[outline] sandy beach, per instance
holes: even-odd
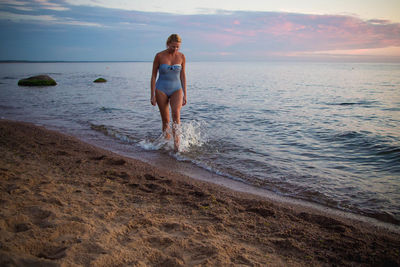
[[[7,266],[400,266],[400,234],[371,224],[333,216],[311,209],[275,202],[252,195],[236,192],[217,185],[199,181],[174,172],[158,169],[148,164],[100,149],[68,136],[30,124],[0,120],[0,178],[1,183],[0,212],[0,266]]]

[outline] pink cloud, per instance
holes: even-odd
[[[356,54],[367,49],[372,49],[390,47],[400,47],[400,23],[395,23],[385,20],[363,20],[354,16],[332,15],[315,15],[275,12],[231,12],[227,14],[203,15],[187,15],[179,17],[176,21],[183,27],[187,28],[187,35],[191,36],[199,46],[199,50],[214,51],[216,56],[218,51],[224,51],[224,53],[273,56],[298,56],[320,51],[333,51],[340,50],[352,51]]]
[[[289,21],[281,21],[281,22],[271,25],[269,25],[265,28],[261,30],[260,29],[260,33],[266,33],[271,34],[275,36],[286,35],[299,33],[302,30],[306,28],[306,26],[298,24],[293,23]]]
[[[222,33],[211,33],[204,36],[207,40],[207,41],[215,44],[222,47],[226,47],[234,45],[242,42],[243,40],[243,38],[239,36],[235,35],[228,34]]]
[[[341,55],[376,56],[383,51],[374,49],[392,47],[400,47],[400,23],[395,23],[385,20],[365,20],[352,16],[328,15],[314,15],[278,12],[234,12],[197,15],[184,15],[135,13],[133,19],[138,23],[144,21],[149,26],[148,31],[141,32],[140,36],[148,34],[155,36],[160,32],[171,31],[182,33],[184,40],[184,49],[186,45],[194,55],[199,55],[203,59],[207,56],[213,59],[217,57],[223,58],[229,56],[237,58],[241,57],[246,59],[255,58],[285,57],[320,56],[326,55],[335,57]],[[384,56],[388,57],[395,54],[396,49],[385,50]],[[331,51],[346,51],[346,53],[337,53]]]

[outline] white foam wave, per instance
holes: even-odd
[[[139,142],[138,145],[142,148],[146,150],[159,150],[163,149],[168,150],[173,149],[173,143],[172,138],[168,139],[166,138],[164,134],[161,134],[159,137],[154,140],[151,140],[147,138],[146,139]]]
[[[187,122],[183,122],[177,126],[170,126],[167,135],[171,136],[168,140],[165,134],[161,134],[159,137],[154,140],[146,139],[139,142],[140,147],[146,150],[165,150],[170,151],[174,149],[174,144],[172,130],[171,132],[172,127],[175,127],[175,131],[179,136],[180,143],[178,153],[183,153],[191,151],[194,148],[200,147],[207,142],[207,136],[205,128],[205,122],[199,121],[191,121]]]

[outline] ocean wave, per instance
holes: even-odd
[[[359,131],[345,131],[343,132],[338,132],[331,134],[318,134],[320,138],[336,149],[337,153],[345,156],[353,161],[365,164],[369,164],[383,170],[389,168],[393,169],[393,167],[400,165],[400,144],[394,140],[382,136],[374,135],[371,133]],[[400,170],[400,168],[396,169]]]
[[[337,106],[370,106],[379,104],[379,101],[371,101],[361,100],[363,101],[359,101],[341,102],[337,102],[325,103],[326,105]]]
[[[10,110],[19,109],[23,109],[20,107],[13,106],[7,105],[0,105],[0,110]]]
[[[118,112],[122,110],[118,108],[106,107],[103,106],[99,108],[100,110],[101,111],[107,113]]]
[[[90,128],[107,136],[112,137],[116,139],[125,143],[134,143],[137,141],[130,136],[129,136],[114,128],[110,126],[102,125],[104,124],[98,125],[90,123]]]

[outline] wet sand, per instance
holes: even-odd
[[[95,147],[68,136],[25,123],[0,120],[0,266],[216,266],[400,266],[400,234],[375,225],[329,214],[313,209],[270,200],[257,196],[235,191],[213,184],[197,180]]]

